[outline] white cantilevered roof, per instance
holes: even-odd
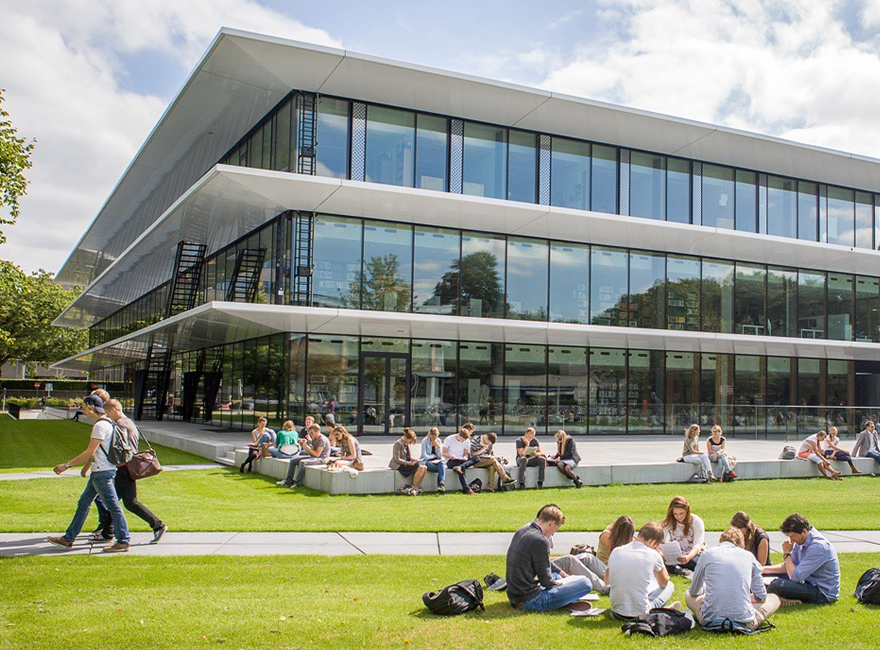
[[[199,349],[281,332],[294,332],[315,335],[352,335],[440,340],[484,341],[533,345],[589,346],[636,349],[857,360],[880,360],[880,346],[870,343],[662,330],[435,315],[222,302],[211,302],[54,364],[53,369],[90,370],[135,361],[143,361],[151,341],[160,346],[180,351]]]
[[[401,62],[223,28],[140,149],[96,217],[59,272],[57,281],[66,286],[89,284],[118,257],[268,111],[292,89],[318,92],[579,138],[869,190],[880,190],[880,160],[717,126]]]
[[[216,165],[173,205],[85,290],[55,321],[55,325],[83,327],[105,317],[171,277],[177,241],[184,240],[206,242],[210,254],[287,209],[516,235],[704,256],[732,260],[870,275],[880,275],[880,254],[874,251],[715,228],[670,223],[646,219],[456,194],[232,166]]]

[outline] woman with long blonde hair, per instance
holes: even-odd
[[[350,434],[344,426],[340,425],[335,425],[333,429],[334,436],[339,443],[340,449],[340,456],[332,462],[339,465],[344,463],[359,471],[364,470],[364,464],[362,458],[362,454],[359,442],[355,437]]]
[[[577,451],[574,439],[563,430],[561,429],[556,432],[555,436],[557,443],[557,453],[548,458],[549,464],[555,464],[558,470],[568,478],[572,480],[576,488],[581,488],[583,484],[581,479],[574,471],[581,459]]]
[[[700,482],[707,481],[716,481],[715,476],[712,469],[709,457],[705,452],[699,450],[699,444],[700,426],[697,424],[692,424],[685,432],[685,436],[681,461],[698,466],[696,474]]]

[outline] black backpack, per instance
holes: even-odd
[[[856,599],[860,602],[866,604],[880,605],[880,568],[871,568],[864,572],[858,581],[854,594]]]
[[[471,579],[458,582],[445,588],[439,592],[431,592],[423,594],[422,598],[425,605],[430,612],[437,615],[448,616],[456,615],[479,609],[481,611],[485,609],[483,603],[483,590],[478,580]]]
[[[690,631],[694,626],[694,621],[681,611],[669,608],[653,608],[647,613],[630,622],[625,623],[620,629],[626,634],[643,634],[651,636],[666,636]]]

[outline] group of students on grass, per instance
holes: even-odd
[[[623,620],[634,620],[656,607],[682,608],[680,602],[670,603],[674,589],[669,574],[683,575],[692,579],[684,601],[700,625],[707,629],[720,629],[724,624],[745,631],[755,630],[782,605],[836,602],[840,593],[840,572],[837,555],[832,545],[799,514],[789,515],[779,528],[788,539],[782,544],[783,562],[770,566],[769,536],[742,511],[733,516],[730,527],[721,533],[718,547],[707,547],[703,521],[693,513],[686,499],[677,495],[671,502],[662,523],[648,522],[637,530],[631,517],[621,516],[601,533],[595,554],[589,552],[552,558],[553,536],[566,521],[559,507],[551,503],[540,509],[535,520],[519,529],[513,536],[506,558],[507,595],[512,607],[526,611],[544,611],[563,608],[587,596],[592,591],[609,596],[611,616]]]

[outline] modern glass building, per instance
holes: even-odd
[[[846,435],[880,408],[880,161],[711,125],[343,51],[223,29],[161,119],[57,276],[60,284],[86,287],[55,324],[90,328],[90,350],[55,365],[88,370],[96,381],[124,381],[127,399],[139,419],[168,417],[248,429],[260,413],[279,420],[331,413],[354,431],[397,434],[404,425],[452,431],[466,420],[508,436],[534,425],[541,434],[562,427],[575,434],[679,434],[688,423],[721,424],[730,435],[788,435],[836,423]]]

